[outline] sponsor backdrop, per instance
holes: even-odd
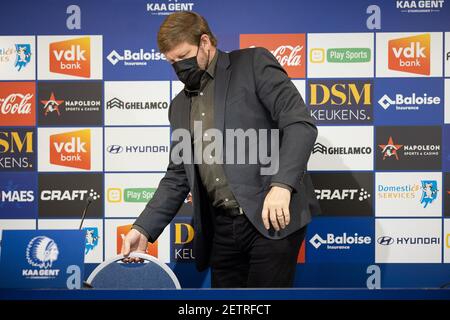
[[[76,229],[88,197],[93,199],[84,227],[86,234],[85,261],[88,275],[96,265],[120,252],[123,237],[154,193],[166,169],[169,157],[170,129],[167,116],[170,102],[183,87],[157,47],[156,34],[159,26],[168,13],[185,10],[197,11],[206,17],[219,41],[218,47],[225,51],[262,45],[271,51],[293,80],[319,127],[319,135],[310,160],[309,168],[324,215],[314,218],[298,256],[298,272],[295,284],[299,287],[366,287],[374,270],[381,270],[380,287],[437,287],[450,281],[450,28],[450,1],[324,1],[151,0],[115,1],[29,1],[3,3],[0,24],[0,229]],[[189,196],[156,243],[148,245],[148,252],[170,266],[178,276],[183,287],[209,287],[210,272],[195,272],[192,244],[195,234],[191,217],[192,202]]]

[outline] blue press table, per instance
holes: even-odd
[[[450,289],[383,289],[379,290],[357,289],[298,289],[272,290],[248,289],[245,290],[229,289],[216,290],[218,289],[193,289],[171,290],[112,290],[90,289],[75,290],[53,289],[14,289],[10,290],[0,289],[0,300],[117,300],[115,299],[125,300],[244,300],[353,300],[450,300]]]

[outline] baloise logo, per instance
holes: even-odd
[[[345,233],[341,235],[336,235],[329,232],[324,240],[319,234],[315,234],[309,241],[312,246],[316,249],[319,249],[322,245],[326,245],[326,249],[331,250],[349,250],[354,245],[367,245],[371,244],[371,237],[367,236],[359,236],[357,232],[352,236]]]
[[[108,61],[114,66],[119,62],[122,61],[124,66],[147,66],[149,61],[153,61],[166,60],[165,55],[152,49],[150,52],[147,52],[142,48],[137,51],[134,51],[125,49],[121,55],[116,50],[112,50],[107,57]]]

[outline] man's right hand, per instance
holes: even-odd
[[[131,229],[128,233],[123,239],[122,244],[121,254],[125,257],[123,261],[126,262],[139,262],[140,258],[130,258],[129,256],[131,252],[142,253],[146,253],[148,243],[148,239],[141,233],[135,229]]]

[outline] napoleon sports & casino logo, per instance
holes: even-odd
[[[90,78],[91,74],[91,62],[90,37],[84,37],[50,43],[49,48],[50,52],[49,59],[50,72],[86,78]]]
[[[388,68],[391,70],[423,75],[430,75],[430,56],[431,52],[430,47],[430,34],[422,34],[413,36],[389,40],[388,45]]]
[[[259,47],[264,47],[272,52],[272,53],[291,78],[305,78],[305,62],[306,64],[305,55],[305,34],[240,34],[240,48]]]
[[[90,128],[76,131],[50,135],[50,163],[54,165],[89,170],[91,169],[91,133]]]

